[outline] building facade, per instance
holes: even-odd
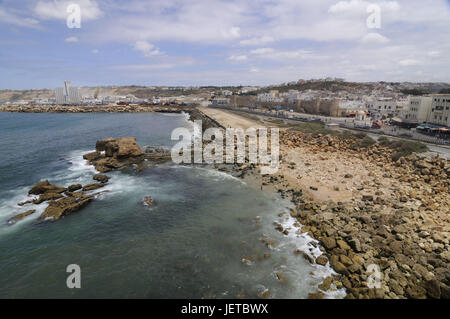
[[[412,96],[408,98],[408,102],[403,114],[402,118],[405,122],[415,124],[419,124],[427,122],[429,120],[432,107],[432,96]]]
[[[434,124],[443,126],[450,127],[450,94],[437,94],[431,96],[432,100],[431,113],[428,122]]]
[[[62,88],[56,88],[55,90],[55,94],[56,104],[63,105],[77,105],[81,103],[81,97],[79,93],[79,89],[75,87],[72,87],[72,86],[71,82],[67,81],[64,82],[64,87]]]

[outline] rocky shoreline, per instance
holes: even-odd
[[[392,151],[377,144],[364,148],[355,148],[354,142],[329,135],[300,133],[296,131],[282,131],[280,139],[282,161],[279,173],[274,176],[264,176],[258,181],[262,187],[271,189],[292,200],[297,208],[289,213],[298,220],[298,227],[285,229],[279,224],[275,224],[275,228],[286,235],[290,232],[305,233],[321,242],[323,255],[317,258],[305,257],[311,264],[330,265],[340,275],[326,278],[315,294],[311,294],[309,298],[322,298],[332,282],[336,288],[346,287],[348,299],[450,298],[450,259],[449,246],[450,232],[449,221],[450,161],[440,158],[429,159],[415,154],[404,157],[396,162],[391,159]],[[320,176],[320,172],[332,176],[337,171],[348,190],[344,194],[334,186],[335,195],[326,200],[315,198],[314,194],[322,189],[328,181],[318,182],[313,187],[310,181],[300,186],[295,179],[308,178],[302,175],[309,171],[314,178]],[[338,161],[345,161],[352,158],[359,160],[365,167],[365,171],[352,170],[350,163],[343,167],[347,170],[339,172],[332,163]],[[368,283],[375,267],[380,271],[380,288],[369,288]],[[242,166],[243,176],[252,175],[253,179],[258,176],[258,166]],[[304,162],[302,167],[291,161],[293,156]]]
[[[203,124],[203,131],[211,127],[222,127],[218,122],[200,111],[194,106],[160,106],[138,105],[116,105],[94,106],[52,106],[48,105],[40,106],[0,105],[0,112],[19,113],[170,113],[175,113],[179,114],[184,113],[189,114],[191,121],[201,120]]]

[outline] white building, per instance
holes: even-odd
[[[260,102],[266,102],[279,103],[283,102],[283,99],[278,97],[276,93],[271,92],[269,93],[262,93],[257,95],[257,100]]]
[[[392,117],[396,115],[397,111],[397,101],[390,99],[379,99],[375,101],[371,101],[366,103],[366,107],[371,113],[373,115],[380,118],[383,116]]]
[[[225,96],[232,96],[233,94],[233,92],[228,90],[222,90],[222,95]]]
[[[64,82],[64,87],[62,88],[56,88],[55,93],[56,103],[60,105],[76,104],[80,104],[81,103],[81,99],[78,88],[72,86],[71,82],[67,81]]]
[[[433,124],[445,126],[450,127],[450,94],[437,94],[432,96],[432,100],[431,113],[428,122]]]
[[[420,124],[428,121],[431,112],[432,104],[432,98],[429,96],[410,96],[407,105],[404,110],[402,118],[405,122],[410,123],[415,123]]]

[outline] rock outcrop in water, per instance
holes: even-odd
[[[29,210],[29,211],[19,214],[13,217],[8,220],[8,224],[13,224],[26,217],[36,212],[34,211],[36,210]]]
[[[94,166],[96,170],[102,173],[111,171],[117,169],[121,169],[133,165],[137,165],[137,171],[140,171],[147,166],[147,161],[154,164],[166,162],[171,160],[171,153],[162,149],[154,150],[150,148],[143,152],[137,143],[135,137],[126,137],[124,138],[107,138],[96,142],[96,151],[91,153],[86,154],[82,157],[89,162],[89,164]],[[105,183],[108,181],[108,177],[102,174],[98,174],[93,178],[101,183]]]
[[[48,180],[46,180],[36,184],[29,192],[30,195],[39,195],[47,193],[62,193],[66,191],[67,189],[65,188],[50,184]]]
[[[84,193],[104,187],[108,183],[109,177],[101,174],[96,174],[93,179],[100,182],[86,185],[84,187],[80,184],[71,185],[66,188],[54,185],[47,180],[39,182],[29,191],[29,195],[39,195],[38,199],[34,199],[18,204],[20,207],[28,204],[33,204],[37,205],[45,202],[50,201],[48,206],[38,219],[43,220],[50,220],[55,221],[74,212],[78,211],[83,208],[94,199],[98,194],[103,193],[88,194]],[[36,212],[36,210],[30,210],[17,215],[8,220],[8,224],[13,224]]]
[[[102,172],[106,172],[122,168],[129,165],[141,163],[144,159],[144,153],[137,144],[135,138],[131,137],[126,137],[124,138],[109,138],[97,141],[96,146],[96,151],[92,153],[86,154],[82,157],[87,160],[88,160],[89,164],[94,165],[97,171]]]

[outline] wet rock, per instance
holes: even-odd
[[[332,237],[325,237],[321,239],[322,244],[324,245],[326,249],[330,250],[336,247],[336,242],[334,238]]]
[[[96,151],[100,152],[104,151],[107,158],[108,157],[115,157],[118,159],[133,157],[138,157],[144,154],[136,142],[136,139],[132,137],[127,137],[123,138],[108,138],[103,140],[97,141],[96,146]]]
[[[322,299],[324,298],[324,294],[321,292],[317,292],[315,293],[311,293],[308,295],[308,299]]]
[[[341,274],[347,274],[347,268],[336,258],[337,259],[332,258],[330,261],[330,264],[335,271]],[[336,256],[331,256],[334,257],[338,257]]]
[[[24,205],[33,203],[34,200],[32,199],[27,201],[26,201],[16,204],[19,206],[24,206]]]
[[[95,166],[96,170],[102,173],[111,171],[115,169],[119,169],[134,164],[139,164],[145,160],[145,154],[136,143],[136,139],[132,137],[126,137],[124,138],[109,138],[97,141],[96,146],[96,153],[100,153],[100,156],[85,154],[86,158],[90,157],[89,163]]]
[[[329,276],[330,277],[328,277],[322,282],[323,283],[319,285],[319,289],[323,290],[324,291],[328,291],[330,288],[331,284],[333,280],[333,278]]]
[[[52,201],[46,209],[41,215],[38,219],[45,220],[50,219],[48,220],[56,221],[63,217],[68,215],[81,209],[87,205],[94,197],[93,195],[87,196],[89,195],[83,195],[77,198],[75,197],[66,197],[61,199],[57,201]]]
[[[101,188],[105,186],[103,183],[92,183],[94,184],[89,184],[83,187],[82,190],[85,191],[90,191],[95,190]]]
[[[150,196],[146,196],[143,200],[143,204],[146,206],[153,207],[155,204],[153,200]]]
[[[286,277],[279,271],[277,271],[276,274],[276,276],[279,282],[283,284],[286,284],[287,282]]]
[[[109,181],[109,177],[105,175],[101,174],[96,174],[93,178],[93,179],[102,183],[107,183]]]
[[[41,194],[38,199],[33,201],[34,204],[40,204],[43,202],[51,200],[55,200],[63,197],[64,196],[58,193],[43,193],[45,194]]]
[[[314,264],[314,259],[310,256],[307,254],[303,252],[302,254],[305,260],[311,264]]]
[[[73,184],[75,185],[71,185],[67,188],[69,192],[74,192],[78,190],[82,189],[82,185],[80,184]]]
[[[38,195],[46,193],[62,193],[66,191],[67,189],[65,188],[50,184],[48,180],[46,180],[36,184],[28,193],[31,195]]]
[[[94,152],[83,155],[83,159],[90,161],[94,161],[100,159],[102,155],[101,154],[101,153],[96,151]]]
[[[19,214],[13,217],[8,220],[8,224],[13,224],[26,217],[36,212],[34,211],[36,210],[29,210],[29,211]]]
[[[319,256],[316,260],[316,263],[320,265],[325,266],[327,264],[328,260],[328,258],[323,255]]]

